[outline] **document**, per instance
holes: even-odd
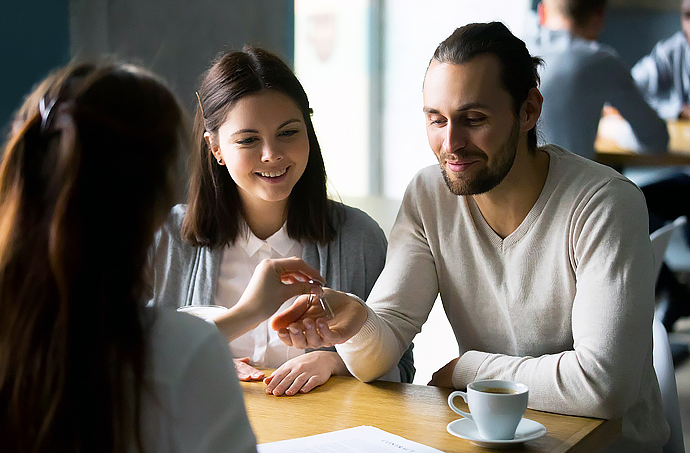
[[[441,451],[406,439],[371,426],[360,426],[352,428],[311,436],[294,439],[261,444],[257,446],[258,453],[387,453],[391,452],[406,453],[442,453]]]

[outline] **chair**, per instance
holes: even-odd
[[[661,321],[655,317],[653,323],[653,364],[661,390],[663,413],[670,427],[670,439],[663,449],[663,453],[685,453],[677,390],[671,350],[666,330]],[[685,217],[681,216],[671,223],[653,232],[650,236],[653,250],[655,269],[655,275],[658,276],[671,237],[674,231],[683,227],[687,221]]]
[[[663,453],[685,453],[684,444],[676,382],[671,351],[666,330],[660,320],[654,317],[653,326],[653,363],[661,391],[662,403],[664,415],[670,427],[670,436],[668,442],[663,448]]]
[[[687,222],[686,216],[680,216],[672,222],[656,230],[650,234],[650,238],[652,245],[654,257],[655,271],[656,278],[658,277],[671,237],[675,231],[681,229]]]

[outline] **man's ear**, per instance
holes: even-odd
[[[526,132],[532,129],[536,125],[541,113],[543,101],[543,98],[539,90],[535,87],[530,90],[526,99],[521,106],[520,115],[520,128],[522,132]]]
[[[208,131],[203,134],[204,139],[215,158],[220,161],[222,158],[221,151],[219,146],[216,142],[214,136]]]

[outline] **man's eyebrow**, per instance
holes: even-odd
[[[478,102],[473,102],[471,103],[463,104],[454,111],[459,112],[463,112],[472,109],[478,109],[491,110],[491,107],[485,104]],[[434,108],[425,106],[423,109],[424,113],[431,114],[440,114],[439,110]]]

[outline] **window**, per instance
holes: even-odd
[[[309,96],[314,112],[314,123],[322,149],[332,192],[344,196],[384,195],[389,198],[400,199],[408,183],[417,171],[436,162],[426,140],[422,110],[422,82],[427,65],[437,45],[458,27],[468,23],[501,20],[518,36],[524,37],[531,23],[531,0],[438,0],[432,3],[422,0],[398,0],[385,2],[374,0],[295,0],[295,69]]]

